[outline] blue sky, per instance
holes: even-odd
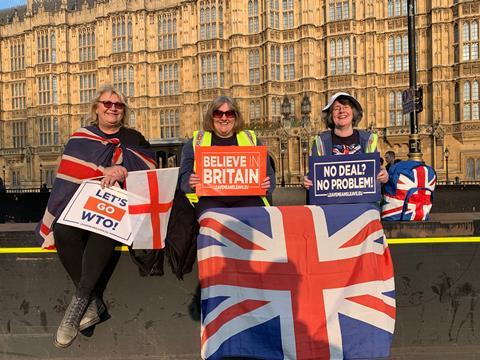
[[[26,0],[0,0],[0,9],[2,9],[14,7],[20,5],[24,5],[26,4]]]

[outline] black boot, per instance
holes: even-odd
[[[89,297],[79,297],[74,295],[67,309],[60,325],[57,331],[54,343],[56,347],[64,348],[69,346],[74,340],[78,333],[78,329],[80,321],[89,302]]]
[[[90,301],[82,318],[80,322],[78,330],[81,331],[100,322],[101,320],[101,315],[107,310],[102,300],[95,295],[92,295]]]

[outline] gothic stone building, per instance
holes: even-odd
[[[51,184],[63,147],[70,133],[83,124],[89,101],[96,88],[107,81],[126,93],[133,111],[128,125],[139,129],[154,145],[182,141],[199,127],[208,101],[220,94],[231,95],[238,100],[249,127],[256,129],[267,145],[276,167],[279,180],[282,172],[287,183],[297,183],[304,174],[304,162],[310,134],[326,128],[320,119],[320,110],[330,95],[337,91],[349,91],[364,105],[364,117],[359,126],[379,133],[381,153],[392,148],[400,159],[407,159],[410,118],[402,113],[402,90],[408,88],[407,0],[27,0],[27,5],[0,11],[0,165],[8,187],[38,187],[42,181]],[[479,96],[480,74],[479,45],[480,3],[475,0],[433,0],[429,2],[417,1],[416,10],[417,83],[423,88],[424,110],[418,116],[423,159],[437,169],[440,180],[446,179],[445,149],[449,148],[449,176],[467,180],[480,180],[480,141]],[[285,96],[291,101],[290,117],[282,117],[281,105]],[[311,113],[301,112],[304,97],[311,101]]]

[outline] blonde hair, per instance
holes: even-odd
[[[213,119],[213,112],[223,105],[225,103],[229,105],[230,109],[234,111],[236,115],[233,130],[234,133],[238,132],[244,129],[245,124],[238,105],[236,101],[232,98],[228,96],[219,96],[211,101],[206,112],[204,117],[202,126],[204,131],[214,132]]]
[[[103,84],[97,91],[95,95],[92,99],[90,103],[90,108],[89,112],[86,116],[86,121],[92,125],[98,125],[98,119],[96,111],[98,106],[100,97],[105,93],[114,94],[118,96],[121,102],[125,105],[123,113],[123,116],[121,120],[121,125],[126,127],[130,114],[130,109],[126,98],[124,94],[109,84]]]

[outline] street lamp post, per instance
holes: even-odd
[[[284,159],[286,150],[286,146],[283,140],[282,140],[280,144],[281,146],[280,152],[281,156],[281,187],[285,187],[285,183],[284,168]]]
[[[285,95],[282,102],[281,107],[281,111],[283,118],[283,126],[284,128],[286,124],[290,117],[291,111],[291,105],[287,95]]]
[[[311,112],[311,103],[309,98],[307,94],[305,93],[301,103],[302,123],[302,127],[305,128],[309,126],[309,116]]]
[[[306,174],[307,165],[306,167],[309,142],[309,138],[310,134],[309,129],[310,124],[309,124],[311,109],[311,103],[309,98],[307,94],[305,93],[301,103],[302,122],[303,134],[303,138],[301,143],[302,145],[303,162],[304,176]]]
[[[307,171],[307,163],[308,145],[308,139],[303,139],[302,142],[302,147],[303,161],[303,165],[304,175],[306,175]]]
[[[281,107],[281,111],[283,119],[283,127],[282,131],[286,132],[280,137],[280,145],[281,167],[281,186],[284,187],[285,185],[285,167],[284,162],[285,154],[287,150],[288,139],[287,134],[285,129],[288,122],[290,118],[291,110],[291,104],[289,100],[287,95],[285,95],[282,102]]]
[[[449,151],[447,147],[444,152],[445,160],[446,177],[446,184],[450,183],[449,182],[449,170],[448,165]]]
[[[415,102],[417,101],[417,91],[416,68],[416,61],[415,16],[415,0],[407,0],[407,9],[408,13],[407,20],[408,40],[409,80],[409,85],[410,89],[413,89]],[[410,125],[409,148],[408,158],[412,160],[422,161],[421,145],[420,140],[418,121],[417,107],[416,104],[414,109],[410,114]]]
[[[41,187],[43,182],[42,175],[43,175],[42,170],[42,164],[39,165],[40,171],[40,187]]]

